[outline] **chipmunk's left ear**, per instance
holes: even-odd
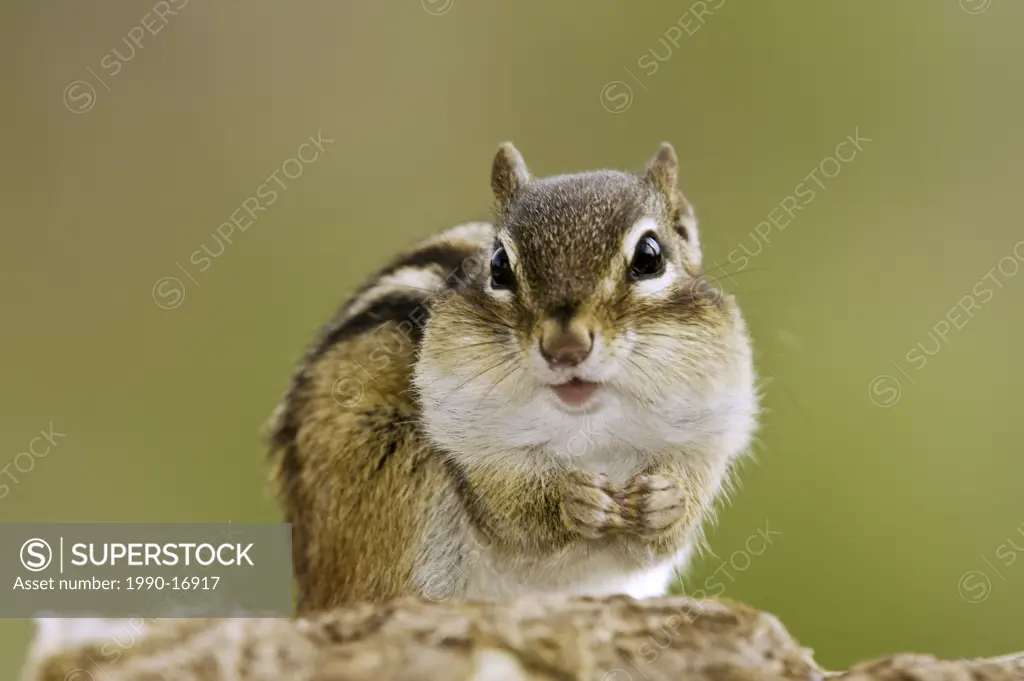
[[[645,177],[664,195],[675,228],[683,238],[694,246],[699,247],[697,231],[697,221],[692,207],[678,186],[678,162],[676,152],[670,143],[664,141],[655,155],[648,163]]]

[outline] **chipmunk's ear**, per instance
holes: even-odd
[[[492,164],[491,185],[493,193],[498,204],[499,210],[503,210],[512,197],[529,181],[530,176],[522,156],[510,142],[504,142],[499,147]]]
[[[654,157],[649,161],[646,172],[647,177],[671,202],[676,193],[678,162],[676,152],[670,143],[664,141]]]
[[[649,162],[646,171],[646,179],[656,187],[665,197],[676,231],[687,241],[699,250],[699,242],[697,232],[697,223],[692,206],[677,185],[678,181],[678,160],[673,145],[664,141],[655,155]]]

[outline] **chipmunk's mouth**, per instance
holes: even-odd
[[[550,386],[554,393],[563,403],[569,406],[577,407],[586,403],[600,387],[599,383],[592,382],[576,378],[564,383]]]

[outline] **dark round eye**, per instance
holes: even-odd
[[[504,247],[499,245],[492,256],[491,263],[491,287],[497,290],[511,290],[515,288],[515,277],[509,259],[508,255]]]
[[[650,278],[658,276],[666,270],[661,245],[653,234],[646,234],[638,241],[629,269],[630,275],[637,280]]]

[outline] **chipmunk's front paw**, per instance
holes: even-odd
[[[687,503],[687,496],[682,486],[676,478],[659,475],[638,475],[631,480],[626,490],[623,511],[626,523],[626,530],[647,538],[653,538],[665,533],[681,521],[685,515]]]
[[[614,530],[622,528],[625,524],[620,504],[615,499],[615,490],[606,475],[572,472],[569,478],[562,506],[563,519],[566,525],[585,538],[598,539]]]

